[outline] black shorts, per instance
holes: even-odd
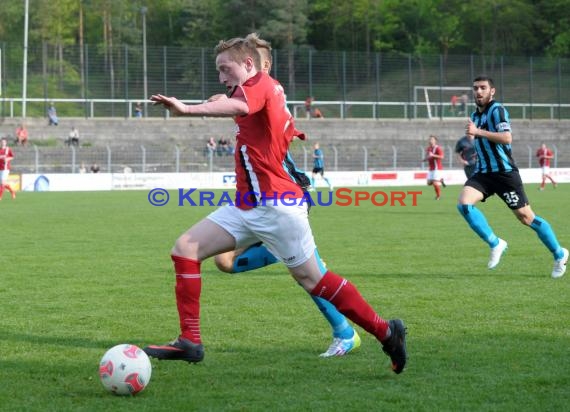
[[[315,174],[321,174],[322,177],[324,174],[324,168],[313,168],[312,173]]]
[[[508,207],[513,210],[519,209],[529,204],[528,198],[525,193],[522,181],[518,171],[511,172],[477,173],[469,178],[464,186],[470,186],[484,194],[483,201],[494,194],[498,194]]]
[[[476,165],[465,165],[464,168],[464,172],[467,178],[471,177],[474,173],[476,169]]]

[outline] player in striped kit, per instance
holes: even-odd
[[[569,254],[568,250],[560,245],[553,230],[548,222],[534,213],[529,204],[518,169],[511,155],[512,131],[508,112],[503,105],[494,100],[495,88],[492,79],[486,76],[480,76],[473,80],[473,92],[477,109],[471,116],[466,127],[466,134],[475,136],[474,143],[478,158],[475,174],[466,181],[458,201],[458,210],[473,230],[488,244],[491,250],[487,268],[492,269],[498,265],[503,254],[507,249],[507,242],[496,235],[491,228],[482,212],[474,205],[480,201],[484,201],[494,194],[498,194],[505,203],[513,212],[520,222],[532,228],[554,257],[554,263],[551,275],[554,278],[562,277],[565,272]]]

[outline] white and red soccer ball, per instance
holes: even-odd
[[[144,351],[135,345],[129,344],[120,344],[113,347],[106,352],[102,358],[99,365],[99,374],[101,382],[106,389],[118,395],[134,395],[144,390],[150,381],[152,369],[151,363],[148,357]]]

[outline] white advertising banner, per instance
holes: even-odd
[[[231,172],[226,173],[217,172],[213,173],[133,173],[43,174],[21,174],[21,188],[25,191],[87,191],[110,190],[148,190],[156,188],[169,189],[233,189],[235,185],[235,174]],[[402,186],[420,186],[426,184],[427,170],[401,171],[342,172],[326,172],[325,176],[329,179],[334,188],[345,187],[379,187]],[[466,179],[463,170],[443,170],[442,175],[447,185],[463,185]],[[542,174],[541,169],[521,169],[520,173],[524,183],[540,183]],[[570,168],[559,168],[550,170],[551,175],[557,182],[564,183],[570,182]],[[328,184],[318,175],[315,184],[317,188],[326,188]]]

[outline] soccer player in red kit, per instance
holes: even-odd
[[[332,331],[332,341],[327,350],[319,355],[324,358],[342,356],[347,354],[360,346],[361,340],[357,332],[342,314],[329,302],[319,297],[309,294],[321,313],[328,323]],[[260,241],[252,245],[216,255],[214,261],[218,269],[227,273],[240,273],[261,268],[279,261]],[[271,44],[259,37],[257,33],[250,33],[245,39],[254,42],[260,55],[261,71],[269,74],[272,66]],[[305,192],[310,188],[310,180],[305,173],[297,168],[290,153],[287,153],[283,167],[287,170],[289,175],[301,188]],[[306,140],[305,134],[293,128],[293,136]],[[210,101],[227,98],[227,94],[217,94],[208,99]],[[325,274],[326,268],[315,250],[321,272]],[[289,121],[294,126],[294,119],[291,115]]]
[[[555,189],[557,184],[551,176],[550,173],[550,167],[551,159],[554,159],[553,153],[546,145],[545,143],[542,143],[540,148],[537,151],[536,156],[538,157],[539,161],[542,171],[542,180],[540,185],[539,190],[544,190],[547,179],[551,181]]]
[[[7,139],[3,137],[0,141],[0,200],[1,200],[5,189],[9,191],[13,200],[15,197],[15,192],[8,183],[8,177],[10,172],[11,162],[13,160],[14,156],[13,152],[10,147],[7,146]]]
[[[438,140],[436,136],[430,134],[428,141],[429,145],[426,149],[426,154],[424,161],[428,161],[428,168],[427,185],[433,185],[436,195],[436,200],[439,200],[441,195],[441,186],[446,187],[441,174],[443,169],[442,164],[442,160],[444,157],[443,149],[438,144]]]
[[[329,270],[322,274],[315,254],[316,246],[308,220],[307,207],[302,190],[288,175],[282,166],[293,134],[286,132],[292,127],[283,89],[275,80],[261,70],[260,58],[254,42],[241,38],[235,38],[228,41],[221,41],[215,49],[219,79],[229,90],[228,98],[195,105],[186,105],[173,97],[153,95],[151,100],[166,107],[175,115],[234,117],[237,127],[235,162],[237,194],[234,205],[227,204],[194,225],[178,238],[171,252],[176,276],[175,290],[181,333],[171,344],[147,346],[144,350],[150,356],[160,359],[200,362],[205,355],[200,333],[201,262],[208,257],[257,241],[262,241],[269,251],[287,266],[292,276],[308,292],[329,301],[348,318],[376,337],[390,358],[394,373],[401,373],[406,363],[405,327],[400,319],[387,321],[380,317],[364,299],[352,283]]]

